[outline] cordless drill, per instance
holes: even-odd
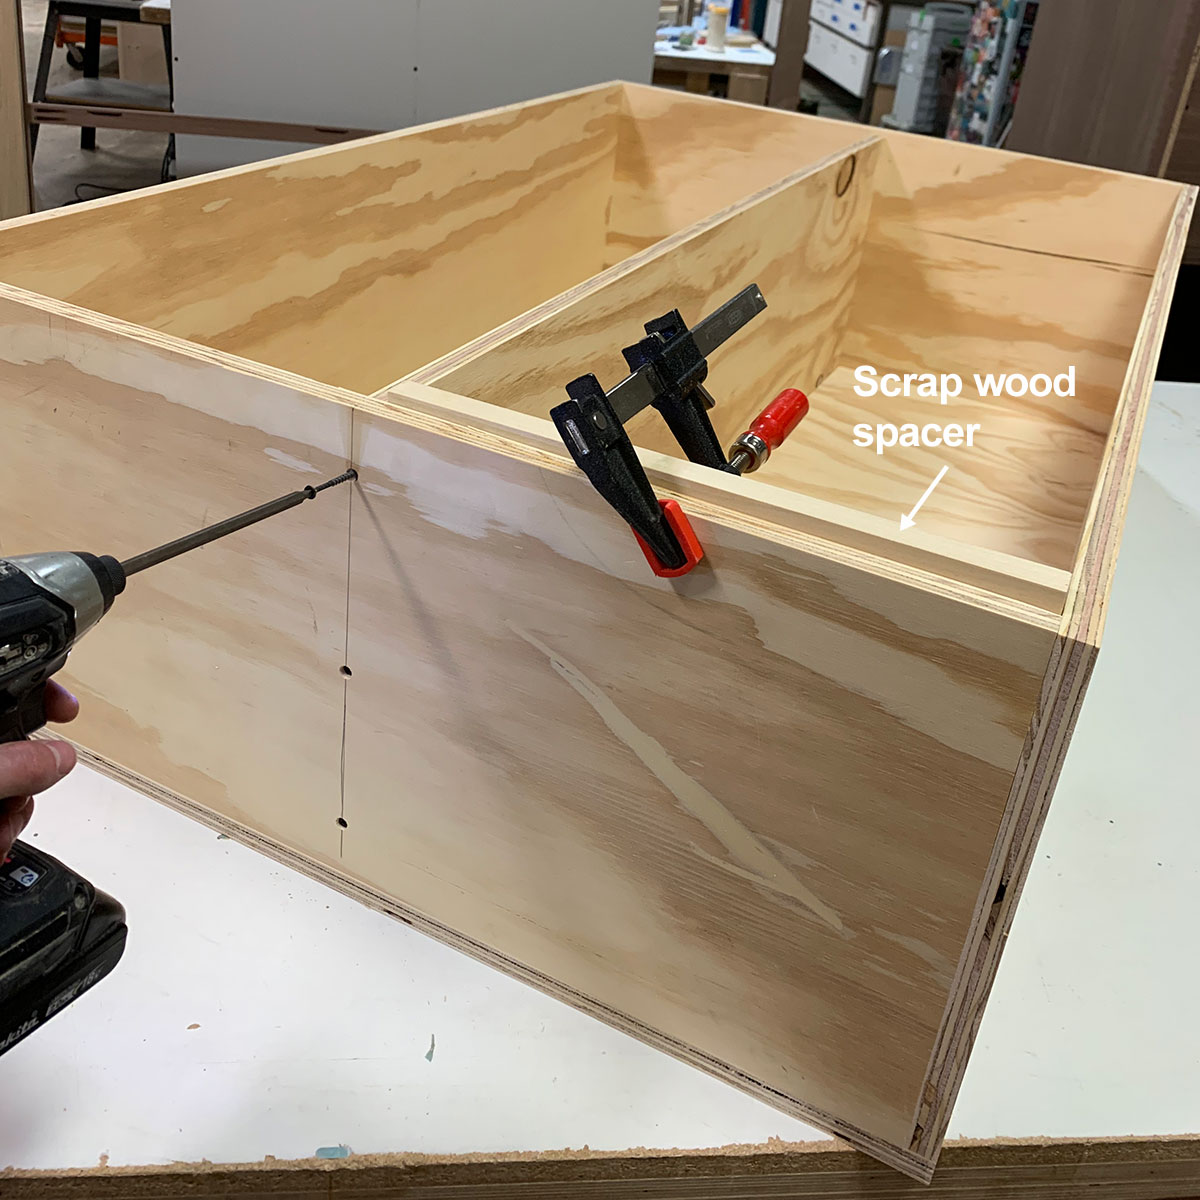
[[[25,739],[46,724],[45,695],[48,680],[63,667],[76,641],[102,619],[125,588],[128,577],[298,505],[325,490],[358,477],[352,469],[317,487],[309,486],[123,562],[107,555],[56,552],[0,559],[0,744]],[[0,867],[0,1054],[13,1046],[112,970],[124,951],[127,929],[122,905],[52,857],[18,840]]]

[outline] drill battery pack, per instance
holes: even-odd
[[[109,973],[118,962],[125,948],[127,929],[123,905],[53,858],[18,840],[0,867],[0,1054],[4,1053]]]

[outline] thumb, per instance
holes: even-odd
[[[76,758],[74,748],[68,743],[61,741],[25,741],[0,745],[0,798],[32,796],[54,785],[75,766]]]

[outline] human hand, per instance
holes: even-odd
[[[51,787],[72,770],[76,762],[74,747],[63,741],[21,741],[0,744],[0,860],[7,857],[13,842],[28,824],[34,809],[33,796]],[[79,702],[59,684],[51,680],[46,686],[45,701],[46,715],[51,722],[64,723],[73,720],[79,712]]]

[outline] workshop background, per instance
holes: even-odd
[[[1200,185],[1200,0],[1019,0],[910,4],[889,0],[511,0],[496,4],[425,1],[423,38],[411,38],[418,0],[0,0],[0,219],[65,206],[369,133],[397,129],[616,79]],[[145,914],[124,966],[97,990],[0,1063],[0,1166],[51,1172],[37,1190],[19,1194],[0,1170],[0,1194],[52,1195],[66,1169],[319,1158],[336,1161],[387,1154],[521,1158],[574,1147],[569,1185],[625,1178],[621,1161],[649,1146],[696,1150],[685,1170],[696,1178],[777,1170],[739,1160],[737,1146],[833,1144],[824,1134],[254,853],[81,768],[39,806],[37,834],[69,861],[101,838],[122,869],[121,898]],[[1192,614],[1200,583],[1200,223],[1193,224],[1173,301],[1112,600],[1106,642],[1026,891],[1032,901],[1017,920],[951,1126],[951,1137],[1023,1145],[1010,1159],[948,1161],[945,1182],[995,1169],[998,1188],[1022,1176],[1030,1189],[1101,1184],[1125,1170],[1108,1143],[1130,1136],[1128,1187],[1166,1178],[1170,1196],[1200,1196],[1200,967],[1192,950],[1200,818],[1195,692],[1200,640]],[[857,1159],[845,1195],[904,1183]],[[265,1194],[279,1182],[214,1181],[211,1190],[199,1194]],[[213,979],[238,978],[237,1011],[216,996]],[[1047,1137],[1084,1149],[1038,1158]],[[637,1179],[673,1177],[659,1159]],[[104,1050],[116,1043],[130,1048],[119,1067]]]

